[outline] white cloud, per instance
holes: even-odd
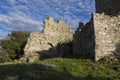
[[[40,21],[37,21],[24,17],[17,14],[15,14],[10,16],[0,15],[0,21],[2,24],[2,25],[6,26],[10,29],[16,30],[29,31],[39,31],[43,28],[39,26],[43,26],[42,25]]]
[[[5,11],[0,11],[0,23],[6,27],[13,30],[33,31],[34,31],[43,29],[43,20],[49,16],[53,16],[55,19],[56,20],[61,19],[65,20],[65,22],[69,24],[72,28],[76,29],[80,21],[87,22],[89,17],[87,16],[91,16],[91,13],[95,10],[94,5],[94,0],[5,0],[0,2],[0,9],[2,9]]]

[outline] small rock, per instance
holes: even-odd
[[[18,80],[18,76],[16,75],[14,76],[12,76],[5,79],[3,80]]]
[[[30,58],[29,57],[28,62],[33,63],[35,61],[34,58]]]

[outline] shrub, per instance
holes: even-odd
[[[1,48],[0,53],[1,58],[0,56],[0,62],[10,61],[15,59],[19,59],[21,55],[22,56],[24,52],[23,50],[26,44],[28,36],[29,36],[29,33],[20,31],[12,31],[14,32],[10,32],[12,33],[7,35],[9,36],[5,39],[0,40],[0,44]]]

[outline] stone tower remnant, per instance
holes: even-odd
[[[96,4],[96,12],[99,13],[103,13],[103,12],[108,15],[116,15],[120,14],[120,0],[95,0]]]
[[[23,59],[25,59],[29,61],[33,61],[31,60],[35,61],[33,60],[38,59],[41,57],[44,58],[42,57],[46,58],[44,57],[49,57],[64,56],[69,54],[73,51],[70,50],[72,50],[72,46],[73,34],[72,29],[66,24],[65,24],[63,20],[60,20],[56,23],[55,23],[53,18],[51,17],[47,18],[49,19],[44,20],[44,28],[42,33],[36,32],[31,33],[27,43],[24,50],[24,54]]]
[[[92,18],[88,23],[84,25],[85,24],[80,23],[79,27],[78,28],[74,35],[73,44],[73,53],[81,56],[93,58],[93,59],[98,60],[104,57],[112,54],[119,55],[120,55],[120,44],[118,47],[118,45],[120,42],[120,5],[120,0],[96,0],[96,13],[93,13]]]

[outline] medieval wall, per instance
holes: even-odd
[[[119,13],[120,9],[119,4],[120,6],[120,0],[96,0],[96,12],[98,13],[94,13],[91,20],[86,24],[80,23],[80,24],[77,30],[74,35],[73,44],[73,53],[84,57],[95,58],[93,59],[98,60],[102,58],[111,54],[120,55],[120,24],[120,17]]]
[[[116,16],[111,16],[113,17],[103,14],[94,13],[93,16],[94,22],[93,20],[94,24],[95,38],[96,45],[95,43],[95,59],[98,60],[101,58],[110,54],[115,54],[120,55],[120,51],[118,50],[117,52],[116,48],[119,48],[115,46],[118,45],[120,42],[120,15]]]
[[[86,57],[94,58],[95,50],[95,46],[94,48],[95,42],[94,29],[92,19],[91,21],[84,25],[84,24],[80,22],[79,26],[77,30],[74,35],[73,44],[73,51],[74,55],[82,56],[83,57],[88,58]]]
[[[72,29],[67,25],[65,24],[63,20],[60,20],[56,23],[52,17],[47,18],[49,19],[44,20],[44,28],[42,33],[36,32],[31,33],[26,46],[24,50],[25,54],[24,53],[23,59],[32,60],[39,58],[43,55],[43,57],[50,57],[63,56],[72,53],[72,48],[73,50],[73,54],[85,57],[88,57],[98,60],[102,58],[111,54],[120,55],[120,17],[119,13],[120,9],[119,4],[120,4],[120,0],[96,0],[96,13],[93,14],[92,18],[89,22],[84,25],[83,23],[80,23],[78,28],[75,32],[74,37],[73,34]],[[72,40],[73,42],[73,48],[72,45]]]
[[[96,12],[99,13],[103,13],[104,11],[105,14],[112,15],[116,15],[120,14],[120,0],[95,0],[96,4]]]
[[[53,18],[51,17],[47,18],[49,19],[44,20],[44,28],[42,33],[36,32],[31,33],[26,46],[24,50],[24,54],[23,58],[26,59],[30,60],[33,59],[33,61],[35,57],[35,59],[37,58],[44,57],[48,57],[63,56],[71,53],[72,47],[73,33],[71,28],[66,24],[65,24],[63,20],[60,20],[56,23],[55,23]]]
[[[94,13],[92,18],[94,18],[91,21],[84,25],[81,22],[80,25],[74,35],[73,44],[73,52],[76,56],[77,53],[77,55],[85,57],[94,58],[96,61],[106,56],[113,54],[115,55],[120,56],[120,15],[116,16],[109,16],[104,14]]]

